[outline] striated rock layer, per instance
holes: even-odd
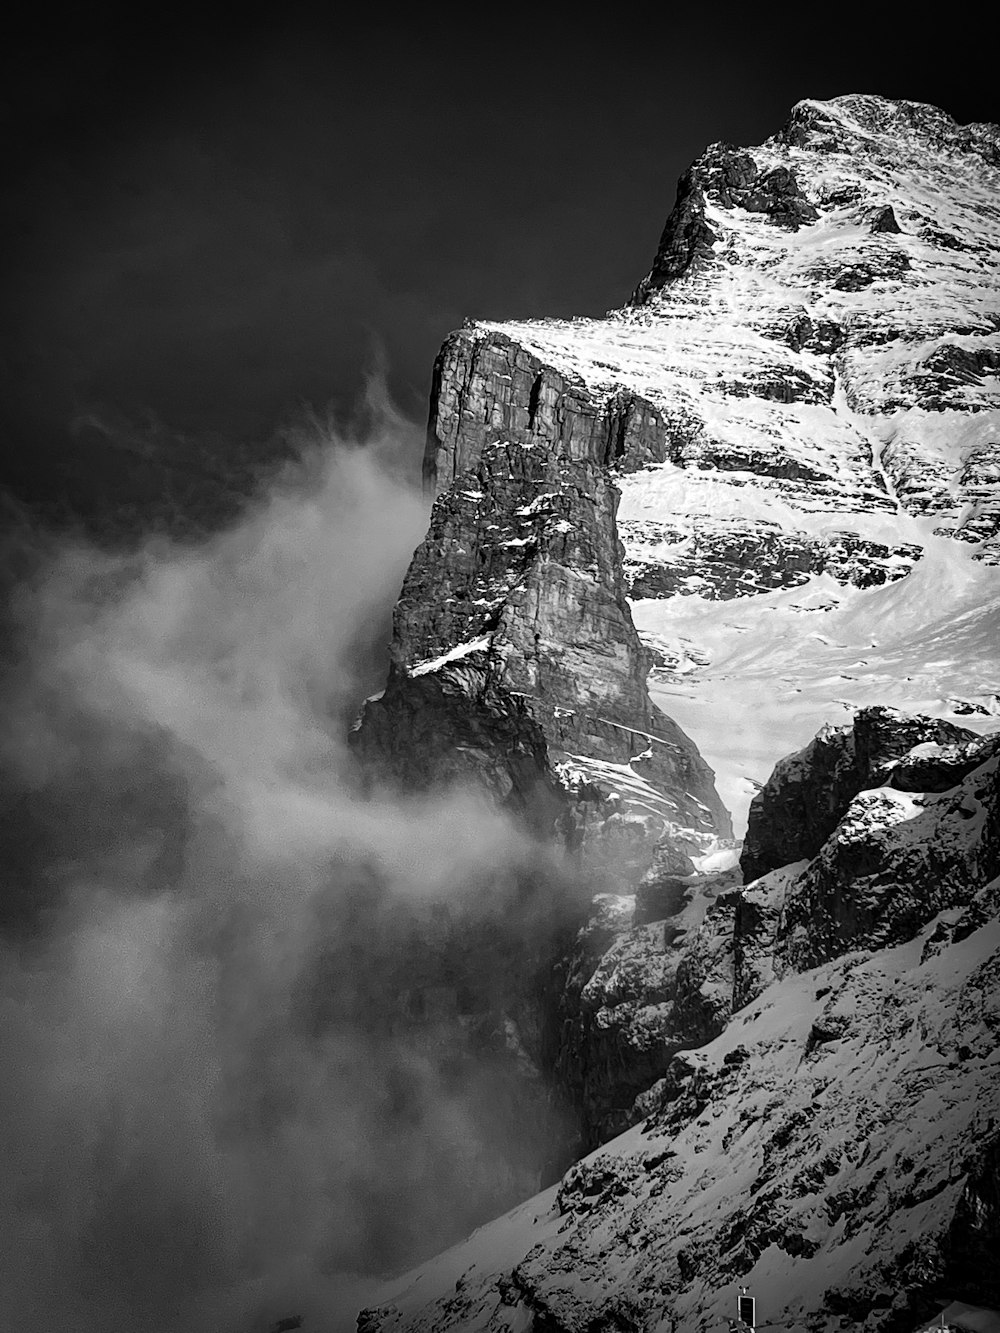
[[[355,737],[356,751],[381,778],[407,786],[474,779],[494,796],[524,812],[540,831],[594,805],[602,788],[616,796],[607,812],[627,815],[648,841],[668,831],[695,848],[731,829],[708,770],[691,741],[651,703],[645,683],[651,660],[635,632],[624,590],[620,545],[614,525],[618,495],[604,468],[593,461],[503,441],[483,448],[473,469],[436,500],[427,537],[414,556],[395,612],[391,670],[385,693],[367,704]]]
[[[613,865],[612,887],[640,876],[662,836],[695,851],[732,832],[729,819],[693,742],[651,702],[645,682],[653,659],[635,632],[628,601],[616,517],[619,495],[607,465],[618,457],[636,465],[646,459],[642,418],[625,399],[596,415],[583,399],[567,406],[568,386],[502,336],[481,348],[460,332],[449,340],[437,363],[432,411],[443,436],[431,432],[426,469],[427,481],[438,490],[427,537],[415,554],[396,609],[387,690],[365,707],[354,742],[369,771],[401,784],[474,780],[527,815],[538,829],[576,828],[587,845],[587,865]],[[433,698],[434,738],[423,728],[418,747],[410,739]],[[495,386],[508,386],[501,402]]]

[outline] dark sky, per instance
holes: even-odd
[[[115,445],[94,464],[98,474],[173,438],[261,440],[302,401],[348,411],[374,358],[385,356],[391,389],[407,414],[423,419],[433,357],[444,336],[467,315],[493,318],[598,313],[622,302],[648,267],[681,170],[712,140],[756,143],[779,127],[797,98],[864,90],[937,102],[962,121],[998,118],[987,50],[964,26],[918,33],[897,14],[877,26],[783,16],[779,10],[665,6],[652,22],[616,5],[601,18],[556,21],[525,7],[420,7],[414,19],[390,24],[385,7],[330,5],[324,14],[276,2],[259,21],[154,8],[160,26],[97,7],[63,18],[43,7],[9,39],[2,74],[6,153],[2,252],[5,290],[0,399],[6,478],[25,494],[86,484],[98,436]]]

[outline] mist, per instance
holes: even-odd
[[[295,456],[230,526],[195,543],[150,539],[123,554],[62,540],[12,593],[0,768],[4,800],[0,1124],[6,1169],[0,1182],[0,1276],[5,1328],[256,1333],[292,1312],[325,1329],[350,1328],[371,1281],[440,1248],[531,1184],[504,1142],[517,1101],[503,1057],[474,1057],[445,1024],[407,1021],[435,923],[455,903],[464,929],[488,931],[538,873],[540,851],[503,815],[467,792],[363,793],[345,739],[364,695],[382,684],[391,605],[427,517],[426,502],[409,482],[417,435],[382,397],[363,439],[312,416],[288,435]],[[543,1115],[523,1135],[555,1133]]]

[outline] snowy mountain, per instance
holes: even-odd
[[[957,124],[932,106],[853,96],[796,105],[785,128],[758,148],[712,145],[683,177],[652,268],[627,305],[601,319],[468,324],[446,341],[435,367],[424,475],[438,498],[397,604],[389,681],[360,717],[353,743],[372,781],[404,790],[469,785],[508,810],[542,844],[563,849],[574,888],[534,906],[551,946],[549,984],[519,1004],[513,990],[490,1001],[516,1032],[520,1051],[573,1107],[583,1151],[606,1144],[550,1190],[389,1292],[363,1329],[655,1329],[717,1327],[738,1279],[768,1286],[768,1322],[908,1330],[937,1295],[1000,1302],[968,1256],[987,1252],[997,1232],[995,1116],[997,785],[994,733],[1000,726],[1000,128]],[[479,964],[468,950],[448,956],[449,983]],[[740,875],[736,842],[750,821]]]
[[[935,107],[850,96],[829,103],[801,102],[782,131],[758,149],[712,146],[684,177],[652,269],[629,306],[602,319],[469,325],[446,342],[436,371],[427,470],[444,489],[502,439],[599,459],[612,468],[621,496],[616,518],[633,621],[660,663],[653,698],[700,739],[721,691],[701,688],[690,705],[689,677],[746,671],[749,644],[759,636],[795,658],[750,679],[765,697],[782,676],[825,676],[823,695],[798,720],[794,741],[803,743],[830,713],[832,680],[869,677],[885,701],[944,710],[955,693],[993,710],[993,671],[981,670],[982,642],[955,644],[954,664],[906,683],[883,680],[925,653],[908,642],[952,598],[990,618],[958,633],[994,636],[996,583],[968,564],[995,562],[1000,508],[998,251],[1000,143],[996,126],[959,127]],[[751,790],[739,778],[763,779],[782,751],[780,742],[738,775],[719,765],[739,825]],[[915,589],[859,599],[855,592],[902,580],[922,558],[930,563]],[[865,681],[838,691],[848,703],[871,702]],[[706,608],[704,602],[751,598],[751,605]],[[829,636],[831,652],[817,651],[817,635]],[[857,660],[875,645],[875,660]]]
[[[1000,1056],[996,1040],[1000,1022],[1000,738],[950,737],[948,745],[913,740],[914,722],[883,709],[864,714],[830,746],[843,758],[867,747],[878,789],[841,792],[833,830],[813,858],[772,870],[705,915],[688,948],[715,951],[737,1009],[715,1041],[674,1055],[664,1076],[637,1099],[640,1123],[567,1171],[561,1182],[388,1288],[358,1323],[365,1333],[430,1330],[660,1331],[717,1329],[733,1311],[739,1283],[757,1293],[760,1323],[802,1329],[912,1330],[935,1309],[956,1299],[999,1307]],[[762,797],[760,815],[767,819],[811,783],[813,796],[830,791],[829,770],[817,745],[784,766]],[[680,915],[660,924],[661,938],[671,932]]]

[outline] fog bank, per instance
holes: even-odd
[[[62,544],[11,598],[14,645],[5,675],[2,762],[4,846],[0,1124],[6,1167],[0,1186],[0,1283],[9,1328],[142,1329],[144,1333],[257,1330],[292,1312],[306,1313],[306,1327],[352,1328],[362,1279],[410,1262],[448,1242],[522,1183],[504,1155],[505,1073],[502,1063],[466,1059],[429,1020],[418,1035],[402,1021],[414,952],[435,903],[459,902],[468,920],[488,922],[537,869],[539,854],[505,818],[465,792],[362,798],[351,771],[344,736],[364,694],[383,671],[389,610],[427,517],[425,501],[407,483],[416,433],[383,402],[366,440],[342,438],[316,420],[296,434],[297,457],[232,526],[194,545],[152,541],[125,555]]]

